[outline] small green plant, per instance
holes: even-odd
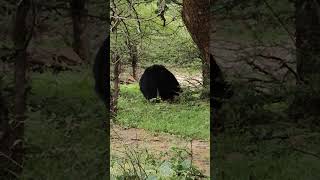
[[[139,179],[143,180],[166,179],[182,179],[180,180],[203,179],[208,178],[201,173],[196,167],[192,165],[190,154],[186,149],[172,147],[169,152],[162,152],[158,155],[152,154],[146,150],[142,151],[137,151],[126,147],[125,155],[122,157],[113,157],[111,165],[111,174],[114,179]]]

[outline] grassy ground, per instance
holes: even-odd
[[[105,142],[106,136],[101,124],[105,118],[105,110],[103,105],[96,96],[93,90],[93,83],[90,69],[79,72],[63,72],[57,75],[47,72],[41,74],[35,73],[31,75],[32,82],[31,83],[32,90],[28,98],[28,118],[26,122],[25,136],[26,140],[26,158],[23,179],[48,179],[52,180],[69,179],[105,179],[105,150],[107,147]],[[152,104],[146,101],[141,94],[137,84],[121,85],[121,95],[119,101],[119,114],[117,118],[118,122],[124,126],[137,127],[156,132],[167,132],[185,137],[205,139],[209,139],[209,104],[197,100],[198,93],[185,97],[194,100],[187,103],[182,101],[175,103],[162,103]]]
[[[202,170],[208,168],[192,165],[190,158],[190,149],[184,147],[180,147],[183,143],[188,143],[190,139],[196,139],[209,140],[209,125],[210,127],[209,118],[210,113],[208,100],[200,100],[200,90],[192,91],[188,89],[184,89],[184,93],[180,97],[178,101],[173,103],[165,102],[156,103],[150,102],[145,99],[140,91],[138,83],[126,85],[122,84],[120,87],[120,94],[118,104],[118,111],[115,123],[123,127],[134,128],[139,128],[130,135],[123,143],[128,145],[120,146],[116,144],[112,147],[111,170],[114,178],[132,178],[137,177],[142,178],[146,178],[145,171],[148,175],[148,178],[163,179],[186,179],[194,177],[198,178],[203,176],[198,174],[198,167]],[[167,65],[168,68],[177,75],[183,74],[183,78],[199,74],[199,67],[197,66],[186,68]],[[142,129],[151,134],[148,135],[149,141],[143,141],[143,135],[134,134],[139,130],[140,134]],[[163,142],[170,133],[176,136],[169,136],[176,140]],[[179,140],[177,136],[181,137],[181,143],[173,142]],[[137,141],[132,140],[132,137],[138,137]],[[204,154],[210,153],[208,149]],[[152,140],[159,138],[156,142]],[[142,174],[139,169],[143,169]],[[127,153],[118,153],[123,151]],[[201,159],[198,155],[196,158]],[[145,143],[150,145],[142,145]]]
[[[83,72],[64,72],[58,75],[54,75],[50,73],[36,74],[32,74],[32,87],[31,94],[28,98],[28,118],[26,121],[25,135],[26,143],[26,159],[24,169],[23,179],[45,179],[50,180],[73,179],[106,179],[105,154],[105,149],[107,148],[105,132],[103,130],[102,123],[106,116],[103,104],[99,101],[94,93],[91,75],[88,70]]]
[[[185,101],[181,100],[180,102],[172,103],[163,102],[159,103],[151,103],[145,100],[139,89],[139,84],[121,85],[121,94],[119,100],[119,110],[117,118],[117,121],[124,126],[141,128],[155,132],[164,132],[191,138],[209,139],[210,132],[209,131],[209,117],[210,113],[209,108],[209,103],[194,99],[193,101]],[[197,97],[197,94],[192,95]]]

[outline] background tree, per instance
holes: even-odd
[[[210,0],[201,0],[197,1],[189,0],[183,0],[182,10],[182,14],[183,20],[194,41],[199,49],[201,53],[202,58],[202,68],[203,84],[205,87],[209,87],[210,77],[210,69],[209,46],[211,27],[210,20],[211,16],[210,11]]]
[[[70,0],[44,1],[23,0],[18,2],[9,0],[0,2],[1,15],[0,22],[2,27],[0,31],[0,71],[1,75],[0,140],[0,179],[13,179],[17,178],[28,179],[38,177],[45,179],[49,178],[64,179],[107,179],[108,173],[106,157],[108,153],[107,144],[109,139],[101,125],[107,118],[105,109],[94,93],[92,83],[92,72],[87,65],[79,66],[82,62],[80,57],[72,50],[73,34],[72,8]],[[85,34],[90,42],[86,42],[85,46],[92,45],[86,59],[87,63],[95,55],[98,48],[107,34],[108,10],[107,6],[108,2],[100,0],[93,0],[90,5],[86,4],[89,12],[82,12],[76,15],[85,16],[90,27],[94,27],[92,32]],[[13,38],[10,40],[11,30],[13,26]],[[82,106],[91,108],[79,111]],[[67,69],[69,74],[65,76],[59,73],[65,74]],[[14,18],[14,22],[7,22]],[[67,170],[69,173],[60,173]],[[80,31],[84,33],[83,29],[77,29]],[[76,58],[79,63],[74,63]],[[50,163],[50,168],[45,165]],[[86,90],[86,95],[82,94]]]
[[[71,9],[73,26],[73,48],[76,53],[81,57],[83,61],[88,63],[89,61],[89,44],[87,26],[88,22],[88,11],[86,7],[87,5],[87,0],[71,0],[70,5],[71,5]]]
[[[308,1],[296,0],[295,2],[296,12],[295,16],[296,20],[296,48],[297,68],[296,66],[298,77],[297,84],[298,92],[292,104],[291,109],[291,114],[295,119],[300,118],[305,119],[311,116],[319,115],[317,107],[319,107],[320,103],[320,97],[316,94],[319,94],[320,90],[320,75],[319,71],[320,65],[320,34],[319,30],[320,24],[320,6],[318,1],[314,1],[312,0]]]
[[[318,81],[319,76],[320,56],[319,58],[320,52],[320,34],[319,30],[320,24],[320,6],[318,1],[314,1],[312,0],[308,1],[296,0],[296,36],[297,58],[297,71],[301,79],[306,83],[311,85]]]
[[[1,157],[0,155],[1,169],[0,176],[9,179],[13,179],[20,178],[24,164],[24,128],[26,117],[26,107],[27,87],[28,85],[26,76],[27,68],[27,48],[32,35],[35,15],[35,10],[32,1],[26,0],[22,0],[17,6],[14,22],[14,29],[13,38],[15,54],[14,79],[14,112],[13,110],[14,117],[13,121],[9,121],[6,101],[2,98],[1,100],[3,104],[1,110],[1,124],[2,134],[0,139],[0,143]],[[27,25],[31,25],[31,28]]]

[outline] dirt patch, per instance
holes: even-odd
[[[181,85],[181,86],[186,87],[194,88],[198,88],[202,86],[202,79],[201,75],[188,76],[186,75],[177,74],[176,77],[176,78]]]
[[[156,154],[160,152],[168,152],[171,147],[175,147],[184,148],[191,152],[192,152],[192,163],[200,170],[206,175],[209,176],[210,172],[210,158],[209,141],[201,140],[196,140],[188,141],[179,137],[173,135],[161,133],[162,134],[157,134],[149,132],[143,129],[132,128],[126,129],[122,127],[118,126],[113,126],[111,133],[111,149],[113,153],[119,153],[124,150],[125,146],[126,145],[133,148],[142,150],[146,149],[150,152]]]

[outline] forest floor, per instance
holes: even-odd
[[[124,156],[123,152],[127,146],[134,148],[139,151],[142,151],[146,149],[151,153],[157,155],[161,152],[168,152],[171,147],[182,148],[188,150],[191,154],[190,159],[192,162],[204,175],[209,176],[210,174],[210,161],[209,140],[196,140],[188,141],[184,139],[177,136],[165,133],[158,133],[150,132],[146,130],[137,128],[125,128],[115,125],[114,125],[111,131],[111,148],[113,153],[120,156]]]
[[[174,156],[174,154],[170,154],[170,148],[178,148],[183,149],[190,153],[188,156],[192,163],[198,169],[205,175],[208,176],[210,175],[210,151],[209,149],[210,145],[208,139],[196,138],[184,138],[174,133],[166,133],[161,130],[157,132],[140,127],[136,128],[126,128],[122,126],[118,125],[113,125],[113,128],[111,130],[111,154],[122,157],[125,157],[126,148],[133,149],[137,152],[142,152],[146,150],[150,153],[158,157],[160,153],[169,153],[169,157]],[[168,68],[175,76],[179,82],[183,87],[195,88],[201,86],[202,77],[200,73],[181,71],[185,69]],[[126,74],[122,74],[122,78],[121,79],[125,82],[130,75]],[[139,77],[143,72],[143,70],[140,70]],[[136,105],[138,108],[139,106],[137,103]],[[139,90],[137,93],[140,94]]]

